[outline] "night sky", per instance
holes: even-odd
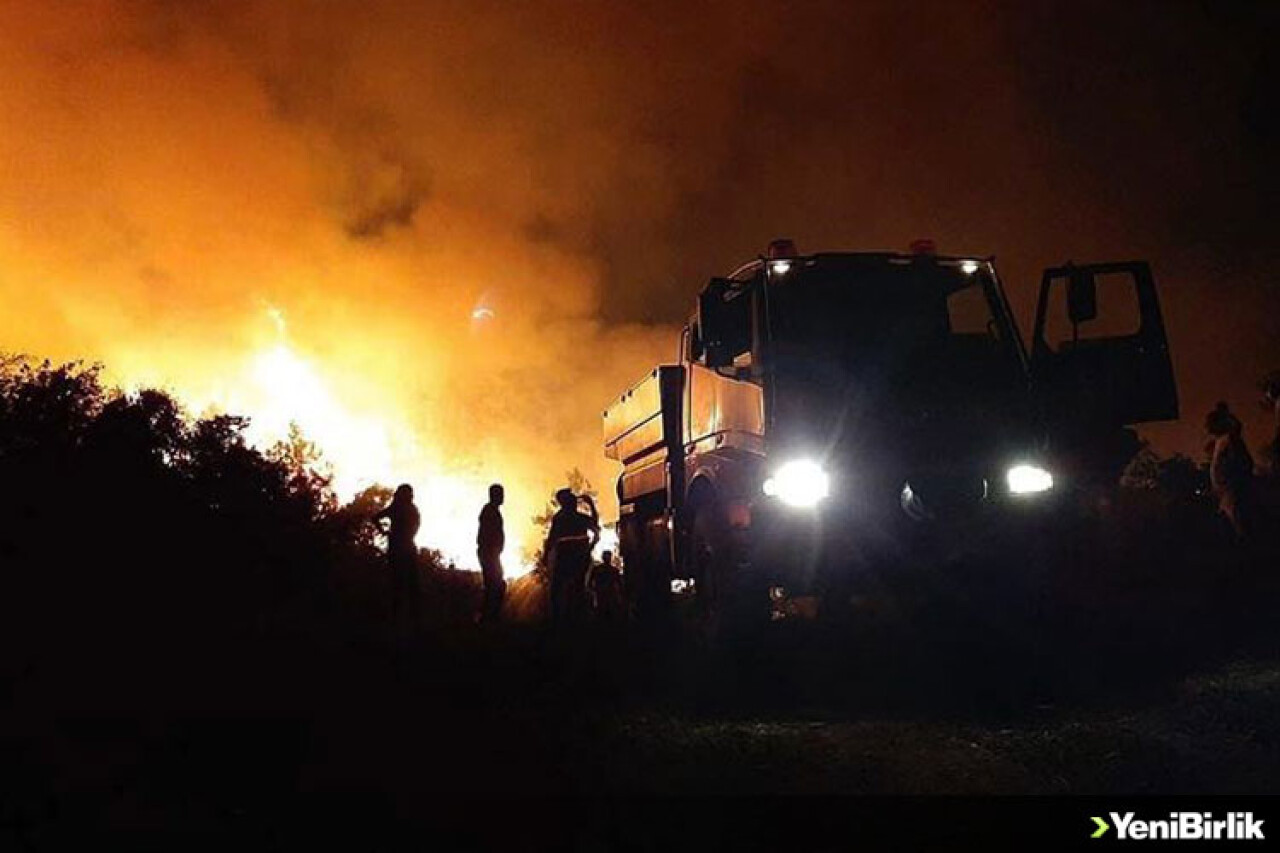
[[[611,396],[675,350],[676,330],[700,285],[788,235],[804,250],[904,249],[916,237],[932,237],[944,253],[996,254],[1025,334],[1041,267],[1067,261],[1149,258],[1160,282],[1183,403],[1183,424],[1146,431],[1165,449],[1200,455],[1200,417],[1219,398],[1242,411],[1251,443],[1267,437],[1254,382],[1280,362],[1276,206],[1280,199],[1280,5],[1273,3],[881,3],[87,2],[0,0],[0,350],[103,360],[121,383],[165,383],[197,407],[222,404],[279,420],[270,381],[253,391],[254,358],[284,344],[318,390],[309,415],[352,483],[413,473],[452,478],[464,507],[487,481],[516,471],[516,511],[532,510],[574,463],[602,482],[598,414]]]

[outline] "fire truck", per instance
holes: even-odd
[[[623,466],[617,482],[619,544],[634,613],[642,617],[665,607],[673,580],[691,581],[705,612],[759,615],[781,588],[792,594],[845,595],[863,577],[910,563],[917,566],[978,541],[1006,549],[1023,547],[1008,538],[1059,517],[1065,499],[1093,478],[1117,475],[1130,425],[1178,417],[1178,398],[1155,282],[1146,261],[1065,265],[1044,271],[1029,347],[1019,332],[992,256],[944,256],[925,240],[908,251],[800,254],[790,240],[777,240],[764,254],[702,287],[672,363],[657,366],[608,406],[603,415],[604,452]]]

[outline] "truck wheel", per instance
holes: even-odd
[[[624,578],[628,609],[637,623],[651,623],[659,620],[668,610],[670,591],[669,571],[648,528],[648,519],[638,517],[629,523],[623,548],[626,570]]]
[[[690,536],[691,575],[694,579],[699,623],[704,634],[710,638],[736,636],[758,629],[768,622],[770,610],[767,589],[753,582],[744,533],[730,529],[719,501],[709,500],[696,509]]]

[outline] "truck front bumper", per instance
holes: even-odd
[[[745,566],[763,583],[781,586],[802,595],[835,584],[844,585],[898,571],[944,571],[959,563],[1028,563],[1055,539],[1050,534],[1060,513],[1060,501],[1052,494],[984,501],[961,513],[942,519],[916,520],[896,506],[870,511],[827,501],[814,508],[799,510],[765,498],[751,504],[749,528],[743,537],[750,554]]]

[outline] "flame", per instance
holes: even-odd
[[[506,485],[507,567],[512,574],[540,533],[533,521],[570,469],[579,468],[600,493],[602,514],[611,517],[614,471],[599,446],[599,408],[672,349],[675,330],[629,322],[624,290],[607,295],[602,285],[609,264],[587,236],[609,174],[636,177],[632,153],[576,132],[564,136],[564,152],[544,152],[543,123],[482,111],[464,77],[488,64],[461,69],[449,51],[425,50],[410,28],[423,20],[415,11],[371,41],[350,38],[350,23],[371,24],[380,15],[347,17],[331,3],[298,17],[257,0],[197,17],[164,5],[105,0],[80,8],[34,1],[0,4],[0,164],[0,209],[0,351],[104,363],[106,381],[125,388],[164,387],[192,413],[226,412],[251,418],[249,440],[267,447],[296,424],[331,464],[339,498],[373,484],[413,484],[424,521],[418,542],[471,569],[477,518],[492,481]],[[655,221],[663,195],[625,191],[627,214]],[[591,108],[564,128],[597,117]]]
[[[413,485],[423,522],[416,540],[420,547],[436,549],[458,568],[478,569],[474,540],[478,513],[486,499],[490,479],[450,471],[457,461],[439,458],[419,441],[411,424],[393,409],[364,410],[335,390],[340,382],[325,371],[321,364],[297,351],[285,338],[286,323],[283,310],[270,306],[265,314],[274,326],[278,340],[249,355],[239,372],[206,388],[178,387],[173,392],[193,409],[210,413],[221,411],[245,415],[251,420],[245,435],[253,445],[264,449],[286,437],[292,424],[321,450],[323,462],[332,469],[334,492],[345,502],[370,485],[394,486],[404,481]],[[508,540],[503,562],[508,577],[521,576],[533,568],[523,559],[526,534],[508,511]]]
[[[258,354],[252,361],[252,382],[261,394],[256,401],[245,401],[252,417],[250,438],[260,444],[278,440],[286,434],[290,423],[296,423],[308,437],[319,445],[334,466],[334,487],[341,498],[348,499],[363,487],[378,482],[386,483],[393,479],[391,444],[386,428],[376,418],[351,414],[337,401],[315,369],[282,343]]]

